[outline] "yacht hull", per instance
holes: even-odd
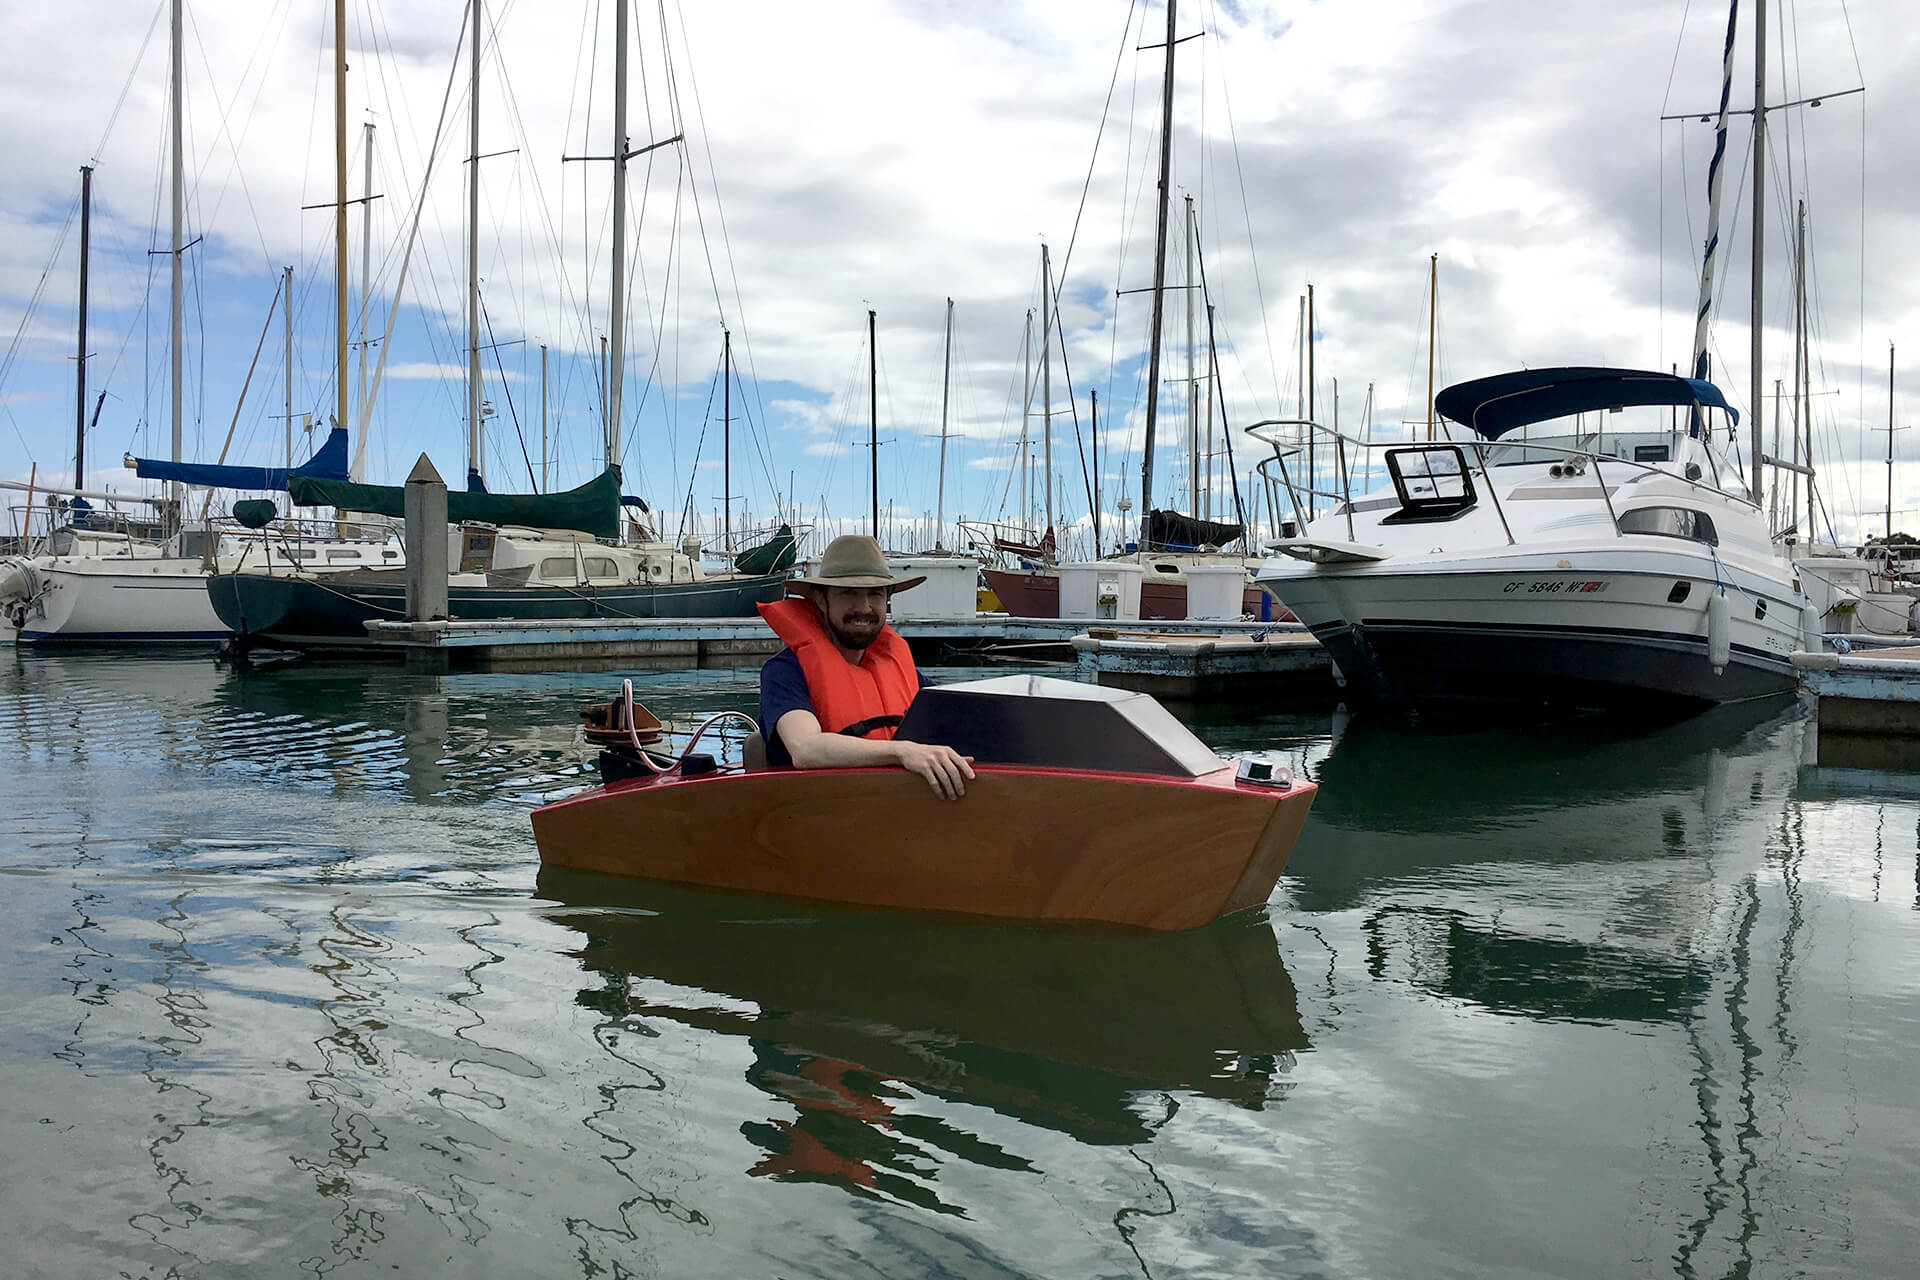
[[[1354,698],[1389,703],[1436,701],[1547,703],[1609,708],[1630,704],[1731,702],[1789,692],[1798,684],[1789,656],[1801,644],[1799,604],[1782,576],[1747,570],[1705,554],[1661,548],[1566,548],[1506,556],[1465,557],[1406,565],[1268,567],[1259,576],[1326,646]],[[1725,586],[1728,659],[1717,670],[1711,660],[1712,623],[1708,600]]]

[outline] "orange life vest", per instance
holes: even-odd
[[[805,677],[814,712],[824,732],[890,740],[919,688],[918,672],[907,643],[892,627],[884,624],[874,642],[863,653],[859,665],[849,664],[828,633],[812,601],[792,598],[757,605],[759,612],[788,647],[794,651]],[[775,726],[763,727],[770,735]]]

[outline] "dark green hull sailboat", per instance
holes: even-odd
[[[248,645],[304,649],[365,650],[395,647],[370,636],[367,622],[404,620],[406,613],[406,570],[371,569],[310,576],[242,573],[210,576],[207,586],[215,614]],[[449,615],[455,620],[567,621],[589,619],[725,618],[754,616],[757,603],[777,601],[784,595],[785,573],[750,576],[725,576],[680,583],[560,586],[448,586]]]
[[[620,529],[620,472],[612,466],[594,480],[566,493],[541,495],[448,493],[449,521],[464,528],[458,568],[447,584],[450,619],[563,622],[596,619],[734,618],[755,616],[757,603],[780,600],[794,551],[792,535],[759,570],[704,577],[691,557],[663,544],[609,545]],[[214,612],[239,637],[238,646],[338,650],[398,649],[398,642],[373,637],[367,623],[405,620],[407,613],[405,568],[310,574],[236,573],[210,576],[207,587]],[[404,514],[403,488],[296,479],[289,488],[295,503],[388,514]]]

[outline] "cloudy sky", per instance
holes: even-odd
[[[632,164],[623,457],[629,483],[677,531],[688,503],[709,523],[722,505],[721,329],[735,350],[730,484],[738,520],[766,518],[781,501],[852,520],[868,509],[868,310],[876,312],[881,501],[903,522],[936,507],[946,299],[954,300],[945,514],[1018,520],[1023,349],[1046,244],[1063,308],[1052,371],[1057,520],[1086,523],[1090,393],[1100,397],[1100,498],[1109,531],[1122,495],[1138,507],[1151,273],[1163,6],[932,0],[812,5],[635,0],[628,128],[635,145],[685,135]],[[1208,288],[1169,293],[1154,504],[1189,507],[1186,302],[1204,375],[1207,304],[1243,494],[1256,447],[1237,426],[1299,411],[1299,298],[1314,286],[1314,408],[1351,435],[1399,439],[1426,413],[1429,258],[1438,255],[1437,385],[1521,366],[1578,363],[1664,368],[1689,360],[1712,128],[1659,118],[1715,105],[1726,7],[1675,0],[1332,0],[1200,4],[1180,7],[1169,284],[1185,282],[1187,196]],[[10,173],[0,197],[0,477],[73,483],[79,166],[95,163],[88,400],[107,392],[86,450],[87,487],[138,488],[120,456],[169,452],[167,209],[167,0],[74,0],[0,13],[0,95]],[[188,0],[185,47],[188,211],[184,455],[245,463],[280,462],[289,387],[296,424],[334,412],[333,211],[333,179],[331,6],[309,0]],[[1888,344],[1920,361],[1911,300],[1916,40],[1906,0],[1774,0],[1769,101],[1837,95],[1770,118],[1764,385],[1791,378],[1793,206],[1808,205],[1816,462],[1840,533],[1884,526]],[[569,487],[602,461],[600,347],[609,325],[610,165],[562,159],[610,152],[613,4],[488,0],[482,44],[480,250],[491,488]],[[465,473],[467,69],[461,0],[349,0],[350,197],[364,187],[363,122],[374,122],[370,331],[384,336],[417,207],[422,211],[365,448],[368,479],[398,482],[423,450],[450,479]],[[1739,116],[1730,135],[1713,373],[1743,412],[1748,403],[1750,132]],[[1752,101],[1751,0],[1742,11],[1732,106]],[[1895,472],[1895,525],[1916,523],[1920,468]],[[349,211],[353,343],[360,342],[361,214]],[[275,296],[283,266],[294,267],[292,376]],[[1043,505],[1041,405],[1031,418],[1032,508]],[[1222,457],[1201,505],[1225,516],[1233,503]],[[1913,393],[1896,386],[1894,424],[1920,419]],[[1920,434],[1895,434],[1897,456],[1920,458]],[[541,346],[548,354],[543,475]],[[347,375],[358,415],[358,347]]]

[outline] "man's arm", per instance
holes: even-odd
[[[798,768],[886,767],[897,766],[921,776],[940,798],[957,799],[965,792],[965,781],[975,776],[970,757],[961,756],[950,747],[899,740],[871,740],[824,732],[813,712],[795,709],[781,716],[775,729]]]

